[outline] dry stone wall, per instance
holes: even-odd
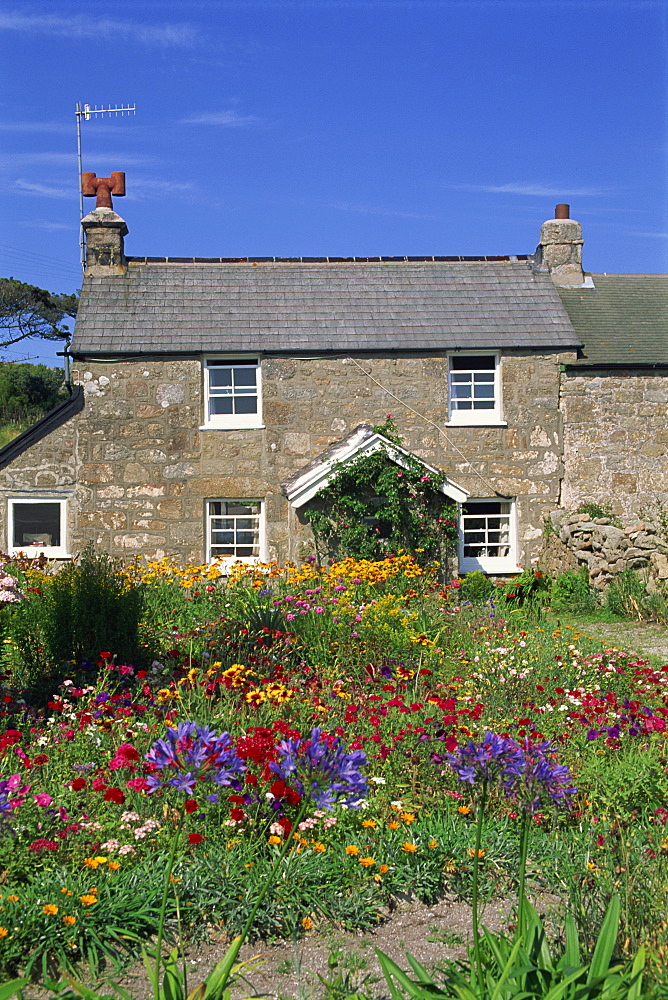
[[[646,577],[651,589],[668,579],[668,543],[647,522],[639,522],[624,528],[604,517],[593,518],[588,514],[556,510],[550,514],[544,549],[540,561],[545,570],[554,575],[583,566],[587,566],[591,582],[598,589],[606,588],[615,575],[627,569],[638,570]]]
[[[503,357],[501,369],[504,425],[482,427],[447,427],[447,356],[443,353],[420,357],[408,353],[356,358],[318,358],[266,357],[262,360],[263,428],[241,430],[204,429],[201,359],[78,361],[73,370],[74,381],[85,388],[85,410],[18,457],[0,473],[0,488],[3,498],[36,495],[68,498],[68,546],[73,554],[91,541],[115,555],[171,556],[200,563],[205,553],[204,499],[260,499],[265,501],[267,558],[299,559],[309,551],[311,536],[301,512],[295,511],[281,493],[280,484],[362,422],[381,423],[392,412],[408,449],[443,470],[474,496],[506,495],[517,498],[519,561],[526,564],[539,552],[545,515],[559,503],[563,441],[559,396],[559,365],[572,354],[516,352]]]

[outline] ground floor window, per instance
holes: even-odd
[[[480,570],[490,573],[501,573],[518,571],[515,535],[515,504],[513,500],[499,500],[491,499],[472,499],[462,505],[460,541],[460,571],[465,572]]]
[[[35,498],[17,498],[8,500],[8,551],[11,555],[22,551],[27,554],[43,554],[48,557],[56,558],[66,556],[66,501],[57,499]]]
[[[263,502],[254,500],[208,500],[206,504],[207,516],[207,562],[228,561],[256,562],[261,559],[264,539]]]

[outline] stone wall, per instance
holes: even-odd
[[[382,423],[391,411],[407,448],[441,469],[474,496],[502,495],[517,497],[520,563],[526,564],[538,553],[544,517],[559,501],[563,445],[559,395],[559,364],[572,358],[571,354],[516,352],[503,358],[501,369],[504,425],[484,427],[447,427],[447,359],[445,353],[422,357],[406,354],[351,358],[315,358],[265,357],[262,362],[263,428],[243,430],[202,429],[202,375],[200,359],[77,362],[73,370],[74,381],[85,386],[85,410],[13,461],[0,475],[2,497],[34,495],[68,497],[69,549],[77,553],[90,541],[116,555],[169,555],[198,562],[204,558],[204,498],[264,499],[266,512],[267,556],[282,561],[303,556],[311,542],[307,526],[281,493],[280,484],[361,422]],[[405,403],[425,416],[431,424],[401,405]]]
[[[549,527],[540,561],[542,567],[553,576],[585,565],[588,569],[590,580],[597,589],[605,589],[616,574],[628,569],[638,570],[646,577],[651,589],[668,578],[668,543],[657,534],[653,526],[641,521],[625,528],[612,523],[610,518],[593,518],[588,514],[556,510],[549,515]]]
[[[643,508],[668,500],[668,375],[647,370],[642,374],[612,374],[601,372],[585,373],[581,369],[563,374],[561,403],[564,419],[564,454],[565,474],[560,505],[568,509],[576,508],[583,501],[612,504],[612,513],[629,522],[643,516]]]

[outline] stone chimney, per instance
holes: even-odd
[[[548,270],[555,284],[564,286],[581,285],[585,280],[582,268],[582,248],[583,244],[581,224],[570,218],[570,206],[566,204],[556,205],[554,219],[548,220],[542,225],[540,240],[536,254],[539,265]]]
[[[99,178],[93,173],[82,173],[82,192],[85,197],[96,197],[96,208],[83,218],[81,223],[86,243],[86,275],[108,276],[125,274],[127,269],[124,251],[124,238],[128,232],[127,224],[113,209],[111,195],[121,196],[125,195],[125,174],[120,172],[114,172],[107,178]]]

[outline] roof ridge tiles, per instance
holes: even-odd
[[[272,264],[359,263],[468,263],[475,262],[498,263],[522,263],[532,259],[530,254],[510,254],[508,255],[456,255],[450,256],[436,255],[384,256],[355,256],[345,257],[339,256],[305,257],[298,256],[288,257],[265,256],[261,257],[190,257],[126,256],[127,262],[133,264],[230,264],[248,263],[253,264],[268,263]]]

